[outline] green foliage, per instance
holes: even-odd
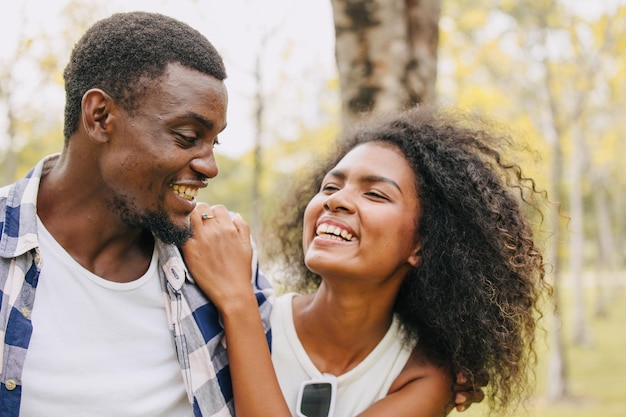
[[[210,204],[223,204],[231,210],[239,213],[246,219],[250,219],[251,215],[251,210],[252,190],[251,185],[253,172],[251,154],[248,154],[241,158],[233,159],[225,155],[220,155],[218,148],[216,157],[219,169],[219,173],[216,178],[209,180],[208,187],[200,191],[198,200],[206,202]]]
[[[50,154],[62,151],[63,141],[62,128],[60,124],[55,124],[50,122],[44,123],[39,123],[33,121],[27,126],[20,127],[20,130],[27,133],[25,144],[18,153],[18,165],[15,179],[22,178],[42,157]]]
[[[15,120],[15,142],[13,146],[14,153],[4,152],[0,160],[0,172],[5,173],[8,165],[10,163],[9,158],[15,158],[15,170],[10,178],[3,178],[0,186],[11,183],[20,178],[24,177],[31,168],[42,158],[47,155],[61,151],[63,144],[62,128],[60,124],[41,118],[41,115],[37,114],[28,119],[22,118]]]
[[[550,183],[550,166],[554,157],[552,144],[557,140],[565,158],[563,177],[554,187],[561,190],[563,214],[567,215],[569,208],[569,162],[573,149],[573,133],[582,133],[585,149],[583,184],[585,209],[591,212],[592,193],[600,187],[607,187],[610,195],[622,195],[626,190],[626,166],[623,162],[626,146],[623,136],[626,131],[624,83],[626,72],[625,38],[623,34],[626,29],[626,7],[616,7],[615,12],[598,15],[576,14],[572,8],[574,2],[565,0],[487,1],[452,0],[444,2],[441,22],[439,82],[440,101],[488,114],[504,121],[520,133],[528,146],[539,156],[536,161],[521,159],[524,166],[546,188]],[[585,220],[590,240],[598,239],[595,216],[587,216]],[[614,235],[623,236],[618,213],[612,220]],[[614,200],[615,213],[623,212],[620,201]],[[559,195],[551,195],[551,200],[559,200]],[[587,245],[593,251],[594,245]]]

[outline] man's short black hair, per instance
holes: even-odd
[[[68,64],[64,71],[66,97],[64,134],[66,143],[77,127],[81,111],[81,100],[86,91],[92,88],[100,88],[110,95],[125,110],[132,113],[136,107],[145,90],[145,84],[139,81],[157,79],[163,76],[169,63],[179,63],[184,66],[212,76],[220,80],[226,79],[226,72],[222,58],[212,44],[199,32],[183,22],[157,13],[137,12],[115,14],[94,24],[75,45]]]

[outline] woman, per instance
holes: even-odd
[[[262,345],[263,333],[249,282],[250,245],[247,226],[237,216],[232,222],[224,206],[202,206],[192,217],[198,232],[184,248],[186,260],[199,285],[215,303],[224,320],[237,416],[300,416],[299,389],[307,380],[327,378],[335,384],[334,416],[444,416],[453,408],[453,374],[466,375],[471,383],[487,375],[489,404],[497,412],[515,405],[528,391],[529,366],[534,363],[534,337],[540,295],[545,288],[543,259],[533,239],[530,222],[522,208],[537,192],[532,180],[523,176],[518,165],[505,163],[499,148],[506,139],[475,119],[432,107],[421,107],[361,126],[346,136],[330,160],[303,185],[293,188],[299,193],[284,207],[293,208],[291,217],[285,213],[277,234],[284,260],[295,280],[290,286],[301,293],[280,296],[272,314],[272,365]],[[302,238],[302,246],[293,244],[295,237]],[[281,401],[279,386],[287,403]]]

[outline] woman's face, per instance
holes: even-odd
[[[415,176],[407,161],[397,148],[377,141],[356,146],[325,176],[320,190],[309,202],[304,215],[303,246],[307,268],[326,279],[334,275],[344,279],[351,278],[379,283],[391,280],[399,284],[411,267],[418,265],[420,244],[415,237],[421,211],[415,187]]]

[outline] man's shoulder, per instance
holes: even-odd
[[[16,184],[14,183],[12,184],[5,185],[1,187],[0,188],[0,207],[4,207],[6,205],[6,201],[11,191],[15,186]]]
[[[44,158],[23,177],[10,184],[0,187],[0,208],[4,211],[7,206],[15,208],[25,205],[35,205],[39,188],[40,182],[44,167],[47,164],[54,163],[58,158],[58,153]]]
[[[10,195],[12,201],[18,190],[18,182],[0,187],[0,232],[2,228],[1,226],[4,222],[7,216],[6,212],[9,199]],[[11,204],[12,208],[15,205]]]
[[[39,183],[39,179],[28,176],[13,183],[0,188],[0,222],[4,221],[8,216],[7,212],[11,210],[21,210],[22,207],[29,206],[35,207],[36,205],[38,187]]]
[[[8,259],[18,256],[37,246],[37,216],[36,207],[40,178],[39,171],[35,167],[23,178],[13,183],[0,188],[0,256]]]

